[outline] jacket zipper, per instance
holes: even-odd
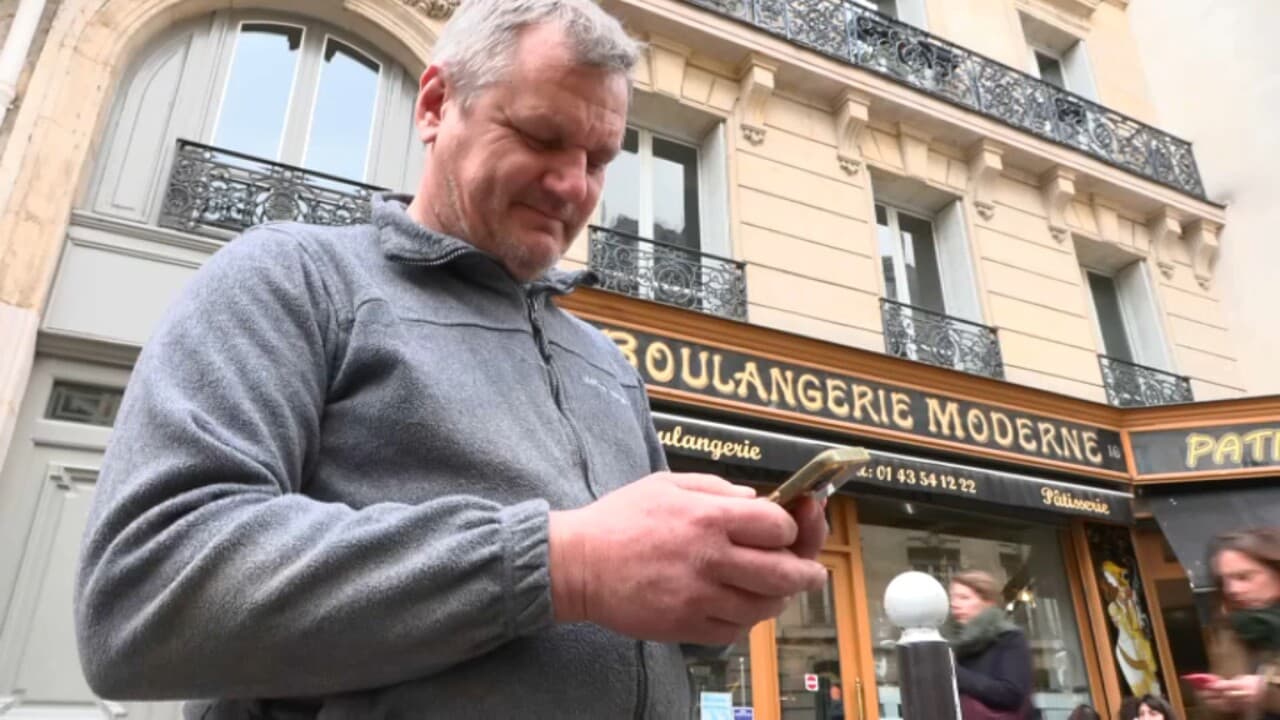
[[[546,372],[553,400],[573,439],[578,463],[588,492],[594,500],[598,497],[593,486],[583,438],[576,424],[565,409],[561,382],[552,360],[551,349],[543,328],[537,305],[536,291],[531,291],[526,296],[526,305],[535,341]]]
[[[644,720],[648,693],[648,686],[647,667],[644,655],[644,641],[636,641],[636,648],[638,664],[637,685],[637,702],[634,717],[635,720]]]

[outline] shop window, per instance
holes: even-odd
[[[1028,72],[1047,83],[1092,100],[1098,99],[1085,42],[1054,25],[1029,15],[1019,13],[1027,45],[1028,59]]]
[[[832,718],[837,708],[843,709],[838,631],[833,611],[834,601],[832,579],[829,573],[827,585],[822,589],[799,596],[799,602],[791,602],[776,621],[776,637],[780,707],[783,718]],[[818,692],[805,687],[805,675],[817,675],[819,680]]]
[[[884,591],[890,581],[920,558],[917,539],[922,533],[934,539],[933,547],[949,549],[942,563],[935,559],[932,567],[949,570],[953,567],[982,570],[992,574],[1003,586],[1003,601],[1011,619],[1024,629],[1032,650],[1035,687],[1034,701],[1046,720],[1064,720],[1076,705],[1091,700],[1073,597],[1064,561],[1058,527],[974,514],[912,502],[909,510],[902,501],[865,497],[858,502],[859,526],[872,634],[879,705],[883,720],[902,718],[896,646],[897,629],[890,624],[883,608]],[[942,572],[933,573],[944,584],[948,577]]]

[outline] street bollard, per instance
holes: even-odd
[[[946,592],[940,583],[928,574],[912,571],[899,575],[890,582],[885,593],[884,606],[889,619],[902,630],[898,645],[899,674],[901,697],[902,720],[961,720],[954,661],[951,649],[937,630],[947,618],[949,606]]]

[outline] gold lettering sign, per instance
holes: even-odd
[[[1042,504],[1064,509],[1082,511],[1102,516],[1108,516],[1112,514],[1111,504],[1103,500],[1081,497],[1069,491],[1049,487],[1041,488]]]
[[[1238,466],[1246,463],[1255,466],[1280,463],[1280,429],[1261,428],[1242,432],[1229,431],[1215,434],[1200,432],[1188,433],[1185,442],[1185,465],[1187,470],[1210,469],[1216,466]]]
[[[626,360],[639,371],[650,386],[669,387],[714,398],[832,419],[848,424],[939,439],[952,443],[1085,467],[1123,472],[1125,467],[1118,433],[1060,420],[805,367],[635,331],[605,327],[604,332],[617,344]],[[1276,436],[1252,434],[1224,444],[1188,445],[1188,457],[1232,459],[1246,453],[1278,452]]]
[[[726,441],[686,432],[683,425],[678,425],[670,430],[659,431],[659,440],[665,447],[697,452],[705,455],[713,461],[718,461],[724,458],[739,458],[754,461],[761,461],[763,457],[761,448],[747,439],[739,441]]]

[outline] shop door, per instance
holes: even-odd
[[[859,681],[855,666],[855,649],[851,574],[848,558],[841,552],[824,552],[819,559],[828,568],[828,583],[824,588],[797,596],[771,625],[776,660],[777,708],[779,720],[832,720],[859,717],[857,703]]]
[[[7,460],[0,474],[0,716],[7,718],[141,718],[145,720],[166,720],[181,717],[178,704],[115,703],[97,699],[83,678],[72,625],[72,593],[78,551],[112,417],[127,376],[125,371],[57,361],[40,361],[36,365]]]

